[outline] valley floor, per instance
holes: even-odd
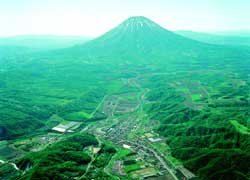
[[[114,179],[163,179],[176,180],[189,176],[195,179],[195,175],[185,168],[185,174],[177,174],[177,168],[184,168],[180,162],[178,161],[173,162],[174,159],[171,155],[171,151],[168,145],[164,141],[164,137],[153,131],[157,123],[149,119],[147,114],[143,109],[144,104],[153,103],[146,100],[145,96],[149,91],[149,89],[141,87],[137,78],[126,79],[126,83],[130,86],[136,89],[136,91],[131,93],[122,93],[105,95],[92,114],[93,114],[97,111],[101,111],[107,115],[107,119],[100,121],[92,122],[81,129],[81,122],[65,121],[51,129],[53,130],[47,134],[43,134],[33,135],[32,137],[20,139],[16,141],[4,142],[0,142],[5,145],[0,150],[5,151],[6,156],[2,158],[9,159],[9,163],[25,155],[26,151],[38,152],[48,147],[53,144],[61,141],[70,134],[80,132],[94,134],[99,143],[99,147],[104,143],[110,144],[116,148],[117,152],[104,169],[104,172]],[[85,171],[79,178],[87,177],[93,163],[97,157],[95,154],[101,149],[96,147],[91,157],[92,160],[89,162]],[[14,171],[22,171],[13,163],[12,163]],[[3,164],[8,162],[1,160]],[[28,169],[23,171],[25,172],[29,170]]]
[[[165,179],[169,180],[192,179],[212,179],[205,174],[213,171],[213,168],[220,169],[218,173],[220,177],[229,174],[220,170],[231,164],[239,162],[236,157],[247,158],[247,152],[243,151],[249,147],[246,140],[249,135],[249,126],[239,119],[248,113],[248,105],[245,101],[247,97],[240,95],[249,89],[243,78],[236,76],[231,79],[221,71],[206,71],[209,77],[205,83],[200,75],[200,71],[193,71],[188,75],[181,72],[161,72],[157,70],[126,78],[115,79],[109,86],[109,91],[90,92],[81,99],[70,104],[64,111],[51,115],[45,128],[16,139],[0,141],[0,177],[7,180],[12,178],[21,180],[38,176],[40,171],[45,174],[51,171],[51,176],[63,172],[59,179],[63,178],[86,179],[119,179],[123,180],[136,179],[147,179],[152,180]],[[218,82],[215,77],[219,75],[226,76],[225,81]],[[241,165],[238,170],[232,173],[237,174],[247,166]],[[241,117],[236,114],[238,110],[243,114]],[[82,145],[79,139],[84,141],[88,141]],[[230,164],[224,160],[230,158]],[[216,177],[217,174],[210,174]],[[55,169],[45,169],[51,167]]]

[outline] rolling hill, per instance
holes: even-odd
[[[174,32],[185,37],[196,40],[201,42],[220,45],[240,46],[250,46],[250,35],[242,35],[235,33],[237,34],[223,34],[219,35],[215,34],[204,33],[189,31],[178,31]]]
[[[28,48],[33,51],[45,51],[58,49],[63,48],[68,48],[72,46],[86,42],[92,39],[93,38],[88,37],[78,36],[63,36],[43,35],[20,35],[18,36],[4,37],[0,37],[0,46],[16,46]]]

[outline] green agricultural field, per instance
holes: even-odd
[[[194,94],[193,96],[192,94],[192,99],[193,101],[197,101],[201,99],[201,95],[199,94]]]
[[[92,115],[83,111],[78,111],[80,112],[76,112],[68,114],[65,116],[65,119],[72,120],[78,120],[81,119],[79,120],[84,119],[89,119],[93,117]]]
[[[176,91],[179,92],[189,92],[189,89],[187,88],[177,88]]]
[[[142,167],[144,164],[142,161],[141,162],[137,162],[133,164],[129,165],[127,165],[124,167],[125,171],[125,172],[130,173],[137,170],[142,169]]]

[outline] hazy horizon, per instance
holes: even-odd
[[[211,32],[234,31],[250,31],[250,25],[247,18],[241,17],[250,17],[250,13],[248,9],[250,2],[245,0],[231,1],[222,0],[218,2],[214,0],[206,0],[202,1],[194,0],[187,2],[180,0],[173,2],[169,0],[151,0],[147,1],[137,0],[133,1],[129,0],[125,2],[120,0],[108,0],[104,1],[92,0],[93,1],[77,0],[68,1],[64,0],[54,0],[53,2],[48,0],[11,0],[7,2],[0,0],[0,36],[33,35],[69,35],[93,37],[101,35],[119,24],[126,19],[132,16],[144,16],[154,21],[170,31],[181,30],[187,30],[199,32]]]

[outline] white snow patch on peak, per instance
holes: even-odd
[[[149,19],[145,17],[141,16],[137,16],[129,18],[127,20],[126,19],[122,25],[128,32],[133,32],[143,29],[153,29],[158,27],[158,25]]]

